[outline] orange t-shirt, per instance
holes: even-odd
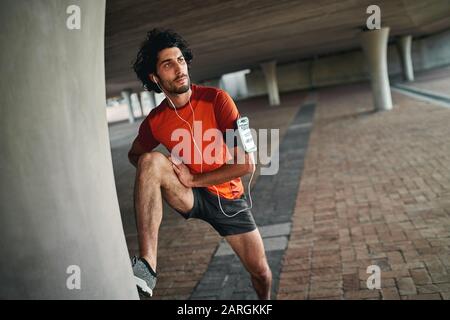
[[[195,117],[196,125],[193,124],[194,118],[189,103],[177,109],[178,115],[190,124],[190,127],[178,117],[175,111],[168,103],[167,99],[163,100],[159,106],[151,111],[141,124],[137,138],[140,143],[149,152],[161,143],[171,152],[173,148],[177,148],[177,153],[193,174],[209,172],[217,169],[223,165],[227,160],[231,159],[231,155],[222,135],[221,139],[211,138],[211,134],[204,134],[209,129],[218,129],[223,135],[227,129],[236,129],[236,122],[239,117],[238,109],[232,99],[225,91],[215,88],[191,84],[191,104]],[[244,190],[241,179],[236,178],[227,182],[215,185],[221,197],[232,199],[240,198]],[[184,136],[191,147],[180,151],[180,142],[185,142]],[[206,188],[213,194],[217,194],[216,190],[212,185]],[[177,129],[184,129],[185,135],[175,134]],[[191,130],[192,128],[197,147],[192,140]],[[200,157],[199,150],[203,151]],[[205,153],[209,158],[205,159]],[[211,162],[211,156],[215,158]]]

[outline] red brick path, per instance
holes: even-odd
[[[277,299],[450,299],[450,110],[413,99],[393,92],[395,107],[391,112],[372,113],[372,99],[368,84],[320,90],[313,129],[310,140],[293,220],[293,229],[285,255]],[[381,290],[368,290],[366,286],[366,268],[374,263],[381,268]]]

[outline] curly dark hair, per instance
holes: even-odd
[[[188,44],[180,35],[173,31],[168,29],[161,29],[155,28],[148,32],[146,39],[142,44],[138,52],[136,60],[133,65],[133,68],[137,76],[142,83],[144,88],[149,91],[154,91],[160,94],[161,90],[149,78],[149,74],[156,72],[156,64],[158,55],[161,50],[168,48],[178,47],[182,53],[186,62],[189,66],[192,61],[193,57],[192,51],[189,49]]]

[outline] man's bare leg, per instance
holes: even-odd
[[[240,259],[247,271],[250,273],[253,286],[257,294],[259,299],[266,300],[270,299],[272,279],[272,274],[266,258],[263,242],[258,229],[242,234],[227,236],[225,238]]]
[[[140,155],[137,168],[135,184],[135,209],[140,255],[143,258],[148,262],[154,271],[156,271],[157,259],[158,232],[162,219],[162,199],[164,198],[172,208],[179,210],[181,212],[188,212],[193,208],[194,200],[192,189],[182,185],[172,168],[172,164],[168,158],[159,152],[151,152]]]

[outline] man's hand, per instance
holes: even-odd
[[[245,158],[244,164],[232,163],[227,163],[213,171],[195,174],[192,174],[187,166],[179,159],[174,157],[168,157],[172,164],[173,169],[181,183],[188,188],[199,187],[206,187],[223,183],[231,180],[251,173],[255,171],[254,157],[253,154],[247,154],[242,151],[243,155]],[[235,160],[239,151],[237,147],[234,148]]]
[[[181,162],[181,160],[170,157],[169,156],[169,160],[172,162],[172,166],[174,170],[174,171],[177,175],[180,182],[185,186],[189,188],[190,188],[194,187],[193,180],[194,182],[194,177],[187,166]]]

